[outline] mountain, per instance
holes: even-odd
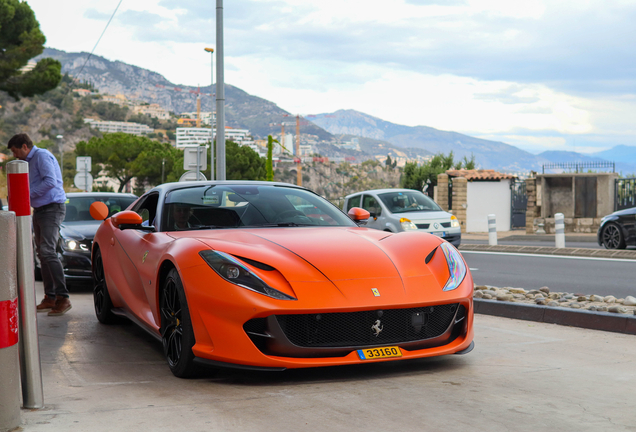
[[[129,99],[159,104],[165,109],[176,113],[196,111],[197,87],[174,84],[158,73],[118,61],[111,61],[99,56],[93,55],[87,63],[88,53],[69,53],[47,47],[42,54],[33,60],[48,56],[62,62],[62,72],[67,73],[78,79],[91,82],[100,92],[114,95],[123,94]],[[238,88],[226,83],[225,88],[226,103],[225,108],[226,124],[233,127],[249,129],[255,138],[263,138],[270,134],[280,133],[280,126],[274,125],[283,121],[292,121],[290,114],[272,102],[249,94]],[[333,140],[332,134],[313,124],[309,123],[302,126],[302,133],[316,136],[318,140]],[[201,107],[202,111],[210,111],[211,102],[210,86],[202,87]]]
[[[424,126],[417,126],[413,127],[395,124],[354,110],[339,110],[333,113],[316,115],[309,117],[313,122],[333,134],[349,134],[387,141],[401,147],[420,148],[432,153],[448,153],[451,149],[457,157],[462,158],[474,154],[476,162],[480,167],[511,171],[540,170],[542,164],[548,162],[542,158],[510,145],[503,143],[476,138],[454,132],[444,131]]]
[[[636,166],[636,146],[618,145],[612,148],[601,152],[594,153],[593,155],[601,158],[606,160],[615,161],[619,161]]]

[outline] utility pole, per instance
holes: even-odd
[[[60,148],[60,167],[62,179],[62,182],[64,177],[63,174],[63,135],[58,135],[55,137],[59,140]]]
[[[300,146],[300,117],[297,113],[296,120],[296,155],[298,159],[297,166],[297,185],[302,187],[302,173],[301,171],[302,167],[301,163]]]
[[[210,94],[211,98],[210,115],[210,126],[211,130],[210,139],[210,180],[215,180],[215,168],[214,159],[215,155],[214,142],[214,107],[215,103],[214,96],[215,95],[214,90],[214,48],[204,48],[205,51],[211,53],[211,77]]]
[[[217,0],[216,13],[216,31],[217,83],[216,96],[217,118],[216,146],[217,148],[217,180],[226,180],[226,164],[225,131],[225,115],[224,104],[225,98],[224,85],[223,30],[223,0]]]

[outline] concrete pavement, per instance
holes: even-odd
[[[93,315],[91,292],[87,291],[72,294],[73,310],[61,317],[38,316],[44,380],[45,410],[22,411],[23,431],[106,431],[123,430],[146,431],[371,431],[375,430],[518,431],[636,431],[633,383],[636,379],[633,360],[636,356],[636,336],[479,315],[475,317],[475,350],[467,355],[408,361],[268,373],[221,370],[197,379],[185,380],[174,378],[165,363],[159,343],[132,324],[101,326]],[[41,283],[37,283],[38,299],[41,294]]]

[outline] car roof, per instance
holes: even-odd
[[[191,181],[167,183],[157,186],[146,193],[157,191],[164,194],[170,191],[190,186],[196,186],[229,185],[240,185],[263,186],[279,186],[305,190],[309,190],[309,189],[289,183],[277,182],[242,180],[227,180],[223,181],[218,180],[214,181]]]
[[[354,193],[354,194],[347,195],[345,198],[347,199],[356,195],[367,193],[378,194],[396,192],[418,192],[422,193],[421,191],[413,189],[403,188],[383,188],[385,189],[380,189],[368,190]]]
[[[129,193],[104,192],[103,192],[70,192],[66,194],[67,198],[88,197],[126,197],[137,198],[137,196],[133,194]]]

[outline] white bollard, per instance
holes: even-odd
[[[496,246],[497,244],[496,218],[496,214],[490,214],[487,216],[488,220],[489,246]]]
[[[556,248],[565,248],[565,238],[564,215],[561,213],[556,213],[555,216],[555,244]]]

